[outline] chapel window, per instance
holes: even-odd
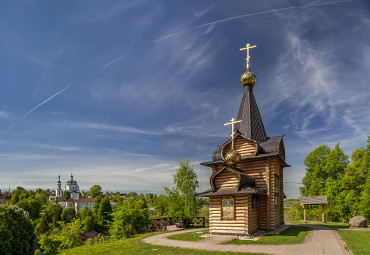
[[[275,193],[274,202],[276,208],[279,204],[279,194],[277,193]]]
[[[252,209],[255,210],[259,208],[257,207],[258,205],[258,197],[256,196],[252,196]]]
[[[222,200],[222,219],[226,220],[229,219],[234,219],[234,198],[232,197],[224,197]]]
[[[280,185],[280,179],[279,175],[275,174],[274,175],[274,184],[277,189]]]

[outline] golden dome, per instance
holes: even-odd
[[[240,80],[243,85],[243,87],[249,84],[252,85],[253,88],[254,86],[255,85],[257,81],[257,77],[256,76],[253,72],[248,71],[244,73],[243,73],[240,78]]]
[[[232,149],[233,150],[231,150],[226,154],[225,159],[226,163],[230,164],[234,164],[239,162],[241,158],[241,154],[236,151]]]

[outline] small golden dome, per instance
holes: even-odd
[[[255,85],[257,81],[257,77],[256,76],[253,72],[248,71],[244,73],[243,73],[240,78],[241,84],[242,82],[243,87],[249,84],[252,85],[253,88],[254,86]]]
[[[232,149],[233,150],[231,150],[226,154],[225,159],[226,163],[230,164],[234,164],[239,162],[241,158],[241,154],[236,151]]]

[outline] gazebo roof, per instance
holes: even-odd
[[[328,204],[328,201],[326,196],[311,196],[309,197],[301,197],[300,200],[300,204],[303,205],[321,205]]]

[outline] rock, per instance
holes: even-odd
[[[350,227],[367,227],[367,221],[365,217],[361,216],[354,216],[356,217],[352,217],[349,221],[349,223]]]

